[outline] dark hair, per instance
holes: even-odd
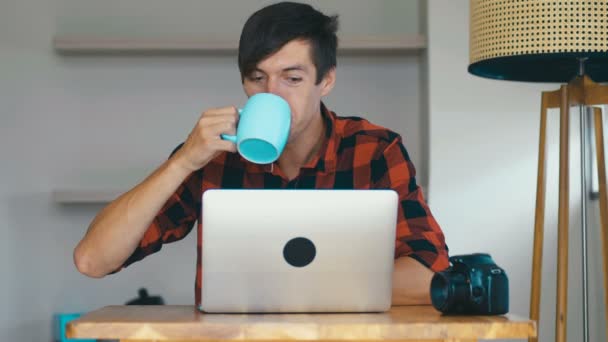
[[[338,15],[327,16],[307,4],[291,2],[280,2],[263,8],[251,15],[245,24],[240,36],[238,62],[242,80],[256,68],[259,62],[276,52],[289,42],[293,40],[301,39],[309,41],[312,47],[311,58],[316,68],[316,85],[320,82],[330,69],[336,66],[336,53],[338,42],[336,34],[338,27]]]

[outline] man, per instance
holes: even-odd
[[[91,277],[102,277],[161,249],[162,244],[182,239],[198,220],[197,271],[195,285],[196,306],[200,305],[202,228],[200,217],[201,193],[212,188],[374,188],[393,189],[398,192],[401,203],[398,219],[393,290],[393,305],[430,304],[429,286],[433,273],[448,267],[447,251],[443,234],[431,214],[415,181],[415,170],[399,135],[362,119],[338,117],[324,106],[321,99],[330,93],[336,81],[337,16],[329,17],[304,4],[284,2],[266,7],[253,14],[245,24],[240,38],[238,63],[246,96],[262,92],[277,94],[287,100],[292,110],[292,123],[287,144],[279,160],[270,165],[258,165],[245,161],[236,151],[235,145],[220,138],[220,134],[234,134],[238,119],[237,109],[233,106],[211,109],[204,112],[188,137],[160,167],[141,183],[112,202],[98,214],[74,252],[75,263],[79,271]]]

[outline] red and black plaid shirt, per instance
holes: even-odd
[[[415,169],[399,135],[382,127],[374,125],[364,119],[355,117],[339,117],[321,104],[326,131],[325,139],[317,156],[300,170],[300,174],[290,182],[277,165],[260,165],[247,162],[238,154],[222,153],[202,169],[192,173],[170,198],[153,221],[135,251],[124,263],[124,267],[160,250],[163,244],[183,239],[191,230],[197,220],[197,266],[195,284],[195,305],[200,306],[202,240],[201,197],[206,190],[219,188],[310,189],[393,189],[398,192],[400,201],[395,250],[395,258],[406,256],[412,257],[435,272],[448,267],[448,252],[441,229],[431,213],[415,180]]]

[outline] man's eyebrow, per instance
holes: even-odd
[[[283,72],[294,71],[304,71],[308,69],[304,66],[300,64],[298,64],[296,65],[287,67],[282,70]]]
[[[297,71],[306,71],[308,68],[305,66],[300,64],[296,64],[296,65],[286,67],[281,70],[282,72]],[[252,69],[250,73],[251,74],[257,72],[264,73],[262,74],[266,74],[268,73],[261,69],[256,67],[257,68]]]
[[[253,72],[258,72],[266,74],[264,71],[258,68],[255,68],[251,70],[250,74],[255,73]]]

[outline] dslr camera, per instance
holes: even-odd
[[[489,254],[478,253],[476,254],[454,256],[449,259],[451,266],[444,271],[435,273],[431,282],[431,298],[433,306],[438,310],[446,314],[497,315],[508,313],[509,298],[508,279],[504,270],[495,264]]]

